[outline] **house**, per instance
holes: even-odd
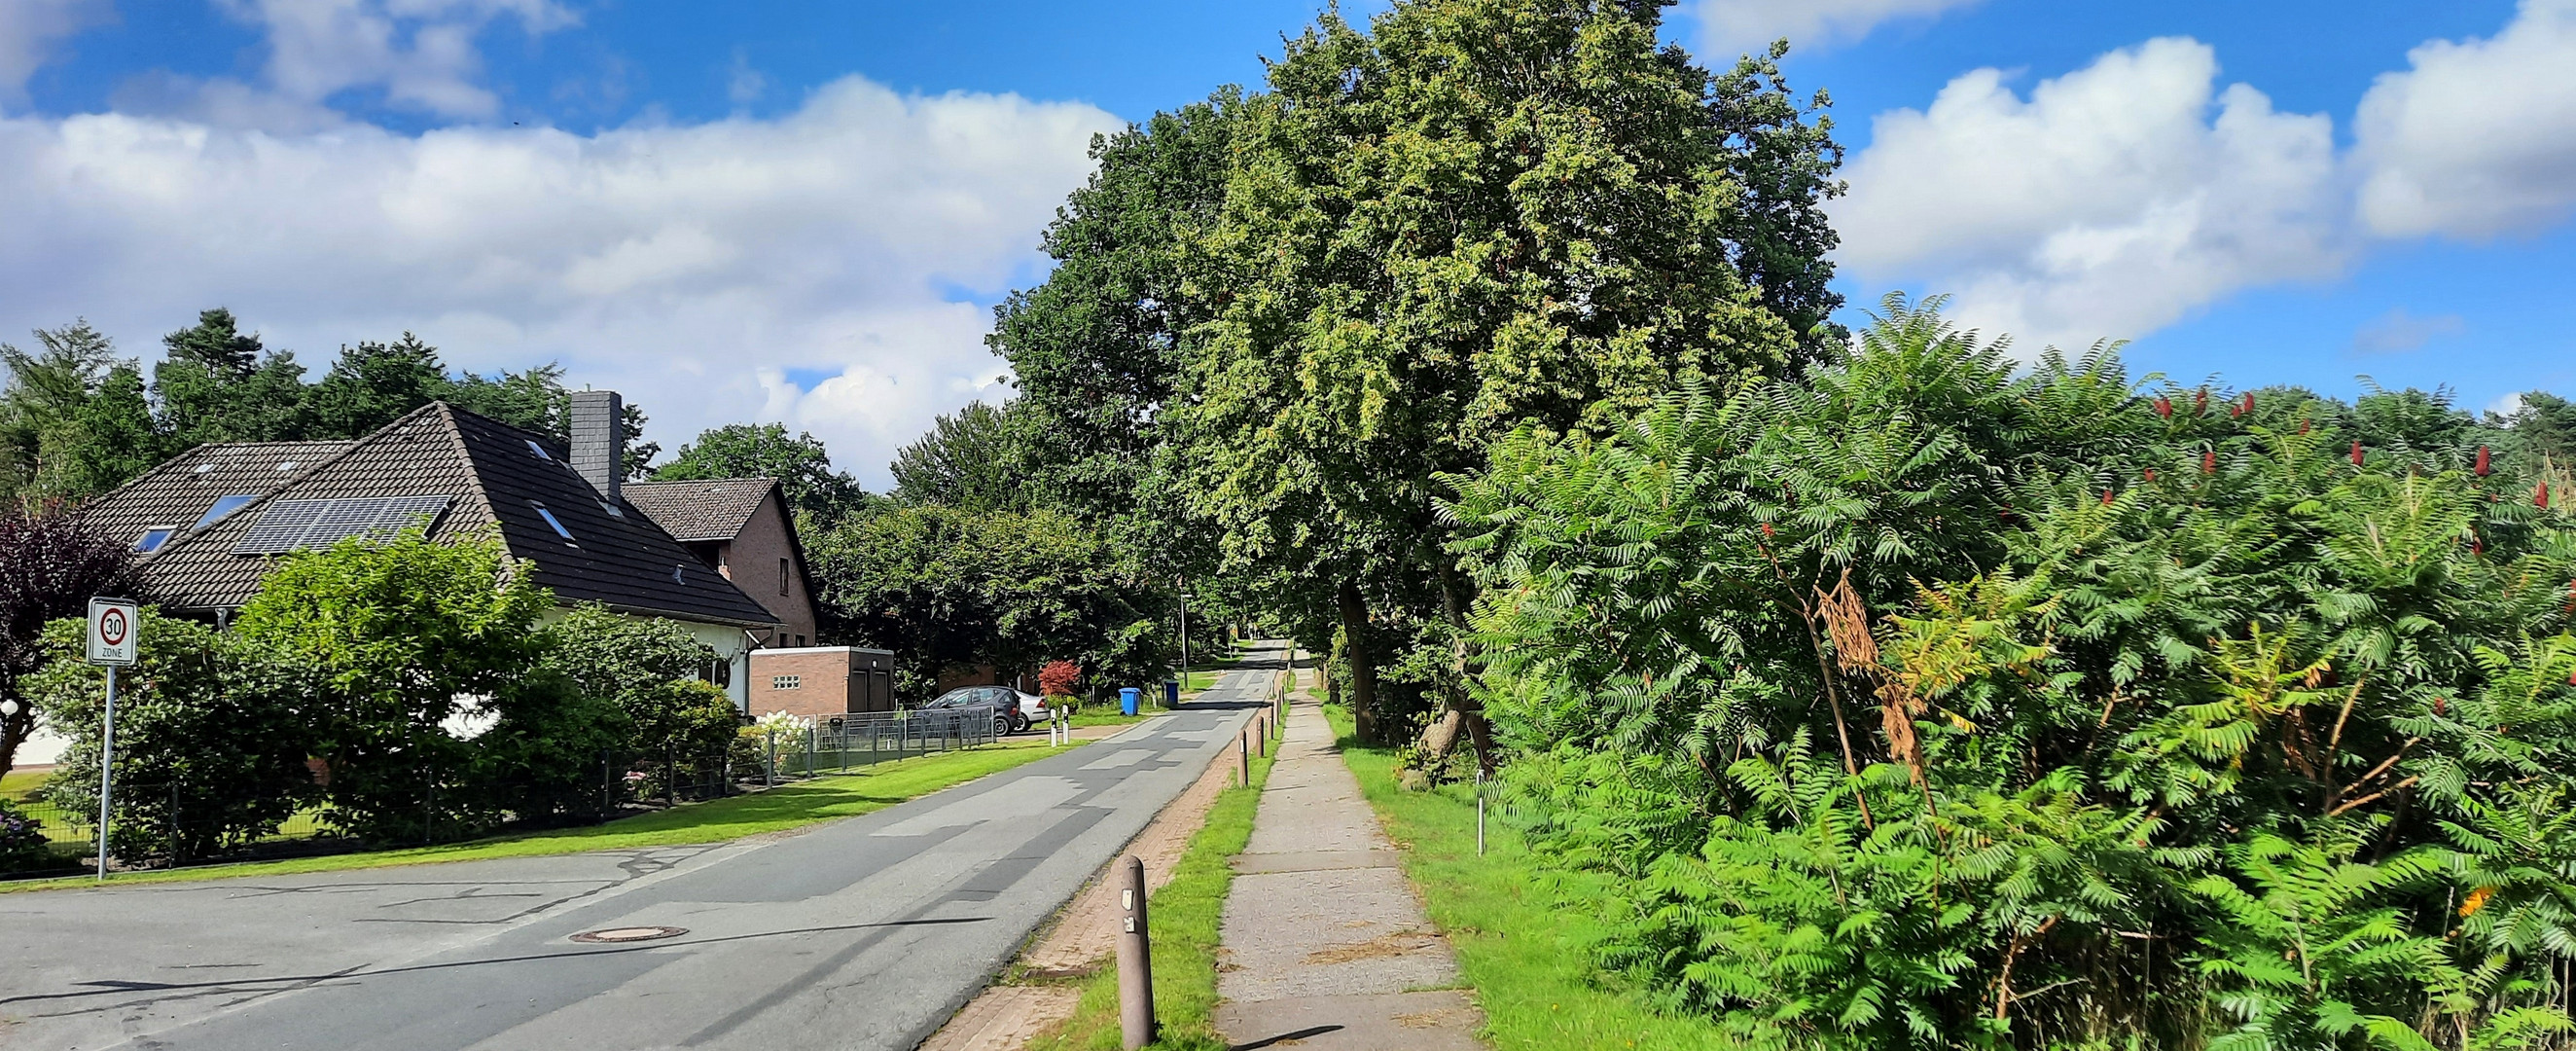
[[[572,442],[506,425],[441,402],[418,408],[364,438],[342,442],[222,443],[197,446],[87,505],[89,522],[115,536],[129,538],[137,560],[138,596],[171,612],[226,620],[252,597],[279,556],[357,536],[384,536],[425,520],[432,540],[490,531],[563,604],[598,603],[628,616],[660,618],[683,625],[719,655],[706,676],[747,707],[750,652],[783,630],[776,615],[714,570],[622,495],[621,405],[615,392],[583,391],[572,395]]]
[[[891,711],[896,708],[892,689],[893,652],[840,646],[756,650],[751,661],[749,710],[755,717],[779,711],[825,719],[842,714]]]
[[[623,490],[630,505],[644,512],[697,557],[701,564],[724,576],[770,612],[778,626],[766,645],[777,648],[808,647],[816,638],[816,609],[801,542],[779,481],[767,478],[726,479],[628,483]]]

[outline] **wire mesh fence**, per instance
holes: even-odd
[[[464,785],[433,775],[422,776],[417,820],[369,838],[356,835],[326,805],[247,807],[241,800],[213,805],[180,780],[120,780],[115,787],[116,811],[111,856],[115,867],[152,867],[458,841],[509,827],[584,824],[713,799],[768,785],[862,770],[883,762],[991,745],[1007,730],[1008,713],[984,706],[835,716],[806,727],[761,731],[720,752],[603,752],[596,757],[596,795],[538,818],[473,806]],[[96,805],[65,807],[41,792],[11,804],[20,819],[32,824],[57,863],[25,865],[0,877],[42,875],[94,865],[98,845]],[[475,787],[488,796],[496,786]]]

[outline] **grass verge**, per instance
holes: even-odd
[[[1496,1051],[1678,1051],[1737,1046],[1705,1020],[1667,1015],[1600,982],[1587,960],[1579,930],[1589,906],[1551,891],[1516,830],[1499,821],[1489,821],[1486,854],[1476,853],[1476,807],[1470,786],[1447,786],[1427,792],[1407,792],[1395,784],[1393,752],[1354,745],[1347,714],[1337,707],[1325,709],[1364,794],[1402,849],[1404,869],[1422,895],[1432,920],[1448,935],[1462,972],[1487,1014],[1487,1036]]]
[[[586,827],[515,834],[440,846],[116,874],[107,879],[109,884],[137,884],[362,869],[400,865],[578,853],[584,851],[718,842],[860,815],[1066,750],[1046,747],[1041,737],[1033,747],[984,748],[890,761],[846,775],[833,775],[752,794],[708,801]],[[0,893],[96,885],[95,879],[81,877],[0,884]]]
[[[16,770],[0,775],[0,799],[22,801],[31,797],[45,785],[52,773],[51,769],[39,771]]]
[[[1247,844],[1261,789],[1274,760],[1259,757],[1253,764],[1251,786],[1225,789],[1211,807],[1205,825],[1193,836],[1170,882],[1149,897],[1155,1003],[1161,1038],[1150,1047],[1174,1051],[1223,1051],[1228,1045],[1213,1029],[1212,1013],[1217,1001],[1215,966],[1222,909],[1233,876],[1228,860]],[[1028,1051],[1114,1051],[1122,1046],[1116,972],[1114,965],[1080,981],[1082,996],[1074,1017],[1027,1044]]]

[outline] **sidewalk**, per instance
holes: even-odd
[[[1216,1027],[1236,1047],[1294,1046],[1317,1051],[1481,1051],[1475,1036],[1484,1015],[1464,989],[1446,941],[1431,925],[1390,844],[1338,752],[1319,704],[1301,696],[1293,705],[1277,763],[1269,773],[1246,851],[1232,859],[1236,873],[1222,917]]]

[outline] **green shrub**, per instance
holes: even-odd
[[[2563,1038],[2576,939],[2570,798],[2576,798],[2576,538],[2563,500],[2546,507],[2511,435],[2418,392],[2375,393],[2349,406],[2288,388],[2236,394],[2131,382],[2108,350],[2023,365],[1898,298],[1848,356],[1802,380],[1679,391],[1607,438],[1517,432],[1452,505],[1482,597],[1472,617],[1486,665],[1477,686],[1515,760],[1507,775],[1535,816],[1531,838],[1558,869],[1608,873],[1597,957],[1678,1009],[1708,1013],[1754,1047],[2525,1047]],[[2504,471],[2478,474],[2482,444]]]
[[[0,873],[33,871],[58,866],[62,860],[51,850],[46,837],[36,822],[22,813],[12,801],[0,798]]]

